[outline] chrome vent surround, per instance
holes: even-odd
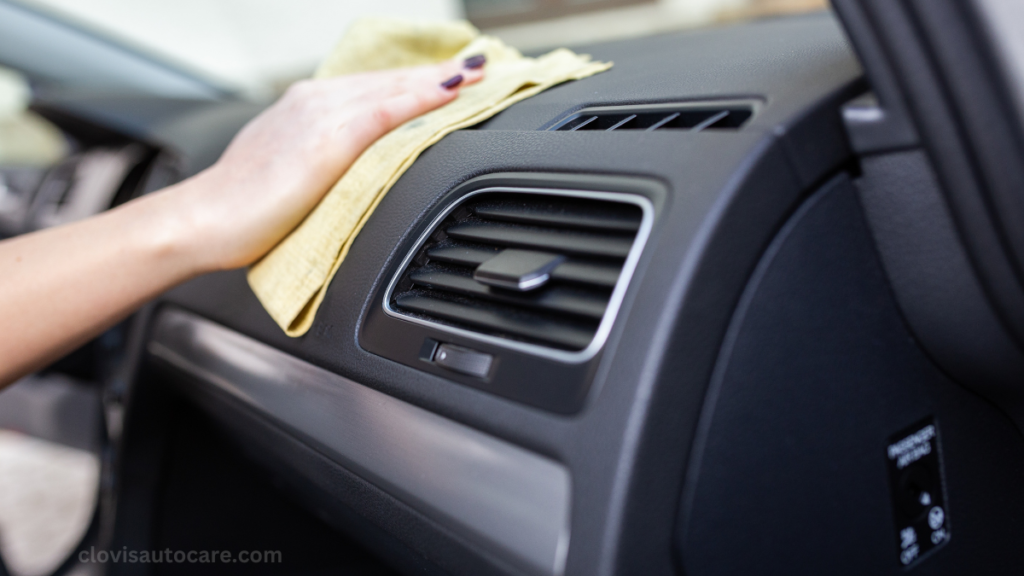
[[[433,221],[402,264],[385,293],[384,312],[458,334],[569,361],[584,361],[596,355],[608,333],[653,222],[653,206],[645,196],[622,193],[516,188],[487,188],[471,193],[448,207]],[[500,281],[481,272],[492,272],[510,261],[528,264],[545,262],[531,277],[523,267],[523,283]]]
[[[756,103],[751,101],[712,101],[710,102],[640,105],[636,106],[610,106],[585,108],[556,122],[549,130],[554,131],[635,131],[680,130],[695,132],[706,130],[736,130],[754,115]]]

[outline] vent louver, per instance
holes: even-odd
[[[616,308],[626,284],[619,279],[629,275],[639,252],[637,238],[643,227],[649,229],[645,198],[629,194],[556,191],[507,190],[484,191],[470,196],[435,223],[409,257],[385,296],[389,312],[488,337],[568,351],[580,351],[588,348],[611,309]]]
[[[684,130],[694,132],[705,130],[738,129],[753,115],[754,104],[746,101],[664,104],[637,106],[614,106],[585,108],[557,122],[550,130],[559,131],[627,131]]]

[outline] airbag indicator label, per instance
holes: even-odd
[[[938,427],[933,417],[929,417],[891,437],[886,450],[896,529],[898,557],[900,564],[909,566],[919,561],[928,553],[949,541],[950,535],[948,512],[945,495],[945,483],[942,469]]]

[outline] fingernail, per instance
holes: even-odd
[[[479,54],[466,58],[463,63],[463,67],[470,70],[481,68],[486,62],[486,56],[483,54]]]
[[[454,76],[441,83],[440,86],[444,88],[449,90],[453,89],[461,84],[464,78],[460,73]]]

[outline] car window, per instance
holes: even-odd
[[[254,98],[271,98],[294,80],[308,76],[353,21],[361,17],[382,15],[415,20],[440,20],[467,18],[483,30],[522,50],[536,51],[560,45],[578,45],[611,39],[641,36],[686,28],[717,25],[738,20],[825,8],[827,0],[385,0],[369,3],[350,0],[320,0],[251,2],[246,0],[153,0],[142,2],[99,0],[21,0],[24,4],[107,37]]]

